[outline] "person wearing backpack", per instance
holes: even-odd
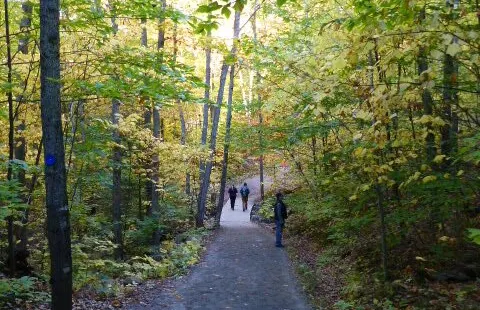
[[[246,211],[248,208],[247,203],[248,205],[248,196],[250,192],[246,182],[245,182],[242,187],[241,186],[240,192],[242,199],[242,205],[243,211]]]
[[[228,191],[231,205],[231,210],[234,210],[235,200],[236,200],[237,192],[238,192],[236,187],[232,184]]]
[[[276,228],[275,231],[276,241],[275,246],[278,247],[283,247],[282,240],[282,235],[285,222],[288,216],[286,206],[282,200],[283,196],[279,191],[277,194],[276,192],[276,200],[274,206],[274,216]]]

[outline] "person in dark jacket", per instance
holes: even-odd
[[[274,216],[276,227],[275,232],[276,238],[276,242],[275,246],[278,247],[283,247],[282,240],[282,234],[285,222],[288,216],[286,206],[282,200],[283,196],[279,191],[276,195],[276,201],[274,205]]]
[[[246,181],[241,188],[240,191],[240,192],[242,199],[242,207],[243,211],[249,210],[248,209],[248,198],[250,191],[248,187]]]
[[[228,191],[231,205],[231,210],[234,210],[234,208],[236,197],[238,192],[236,187],[232,184]]]

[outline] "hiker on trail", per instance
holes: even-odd
[[[282,240],[282,234],[285,222],[288,216],[287,213],[286,205],[284,203],[282,199],[283,196],[279,191],[276,195],[276,201],[274,205],[274,216],[276,227],[275,232],[276,238],[276,242],[275,246],[278,247],[283,247]]]
[[[248,202],[248,196],[250,192],[248,187],[247,184],[248,183],[244,183],[240,190],[240,192],[242,199],[242,205],[243,211],[246,211],[248,208],[247,204]]]
[[[234,208],[236,197],[238,192],[236,187],[232,184],[228,191],[231,205],[231,210],[234,210]]]

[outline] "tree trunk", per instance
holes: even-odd
[[[151,202],[153,183],[151,179],[151,170],[152,166],[150,161],[147,161],[145,168],[146,174],[145,191],[147,199],[148,205],[146,213],[148,217],[152,215]],[[151,108],[152,107],[148,106],[145,108],[144,117],[144,122],[145,128],[151,130],[151,125],[152,113]]]
[[[115,97],[112,101],[112,122],[114,129],[112,135],[112,139],[114,143],[112,163],[113,168],[112,181],[113,185],[112,194],[112,212],[113,226],[114,242],[116,246],[114,255],[116,260],[123,260],[123,252],[122,215],[122,200],[121,183],[122,161],[122,155],[120,146],[121,140],[118,128],[120,116],[120,100]],[[115,10],[116,12],[115,6],[109,3],[112,14],[111,20],[114,36],[118,31],[118,26],[116,23]],[[118,79],[115,75],[113,79]]]
[[[24,0],[22,3],[22,8],[23,14],[22,18],[20,22],[20,29],[22,33],[19,39],[18,46],[18,51],[19,51],[23,54],[28,54],[29,49],[28,48],[29,39],[30,31],[27,29],[31,27],[31,17],[33,9],[32,7],[32,3],[28,0]]]
[[[166,11],[166,4],[167,6],[166,0],[160,0],[161,4],[162,15],[159,21],[158,28],[158,34],[157,49],[159,50],[164,48],[165,40],[165,19],[164,15]]]
[[[455,109],[458,105],[458,91],[456,90],[458,86],[458,63],[455,58],[455,57],[446,53],[444,61],[443,90],[443,118],[446,123],[441,129],[441,146],[442,154],[449,156],[457,150],[458,144],[457,140],[458,122],[458,117]],[[457,18],[459,4],[459,0],[446,0],[446,5],[452,10],[450,18],[453,19]],[[458,43],[458,38],[454,36],[451,43]]]
[[[203,117],[202,127],[201,144],[203,146],[205,146],[207,141],[208,125],[209,103],[210,99],[211,77],[211,53],[210,40],[207,40],[206,57],[205,90],[204,94]],[[202,197],[204,182],[206,167],[205,162],[201,160],[199,173],[200,179],[200,193],[197,199],[197,204],[196,227],[203,227],[203,212],[204,202],[202,201]],[[210,31],[208,34],[208,39],[210,39]],[[206,198],[206,192],[205,195]]]
[[[205,212],[208,189],[210,184],[210,177],[214,159],[215,154],[217,133],[221,107],[223,99],[225,83],[228,70],[229,66],[226,62],[224,62],[221,69],[220,81],[219,86],[217,98],[212,123],[212,127],[210,139],[210,154],[205,167],[205,173],[204,175],[198,202],[197,227],[203,227],[203,223]]]
[[[159,157],[155,150],[152,160],[152,195],[151,199],[152,209],[152,215],[156,225],[158,226],[159,214],[159,195],[158,191],[159,179]],[[154,107],[153,114],[153,133],[156,143],[160,143],[160,113],[158,107]],[[159,245],[160,241],[160,232],[157,226],[154,232],[153,239],[153,246],[155,247]]]
[[[141,46],[145,47],[146,49],[148,46],[148,42],[147,29],[147,25],[146,20],[147,19],[143,18],[141,20],[141,27],[142,31],[141,36]]]
[[[259,92],[260,80],[260,75],[257,69],[255,81],[256,83],[257,96],[259,108],[258,114],[259,122],[259,145],[260,153],[259,162],[260,184],[260,188],[261,200],[264,201],[264,167],[263,144],[263,118],[262,111],[261,96]],[[254,43],[256,44],[258,43],[257,36],[256,17],[256,13],[258,5],[258,0],[255,0],[255,11],[253,15],[252,24],[254,39]]]
[[[229,148],[231,132],[232,109],[233,97],[234,84],[235,70],[235,65],[231,65],[230,70],[230,82],[228,96],[228,106],[226,124],[226,130],[225,137],[223,158],[222,165],[222,172],[221,179],[220,188],[215,217],[215,226],[219,227],[222,212],[223,208],[227,174]],[[234,20],[234,40],[231,54],[235,57],[236,51],[236,46],[239,35],[240,29],[239,31],[240,17],[241,13],[236,10]]]
[[[259,146],[261,154],[260,153],[259,163],[260,183],[260,188],[261,200],[263,201],[265,197],[264,182],[264,165],[263,144],[263,115],[260,106],[259,115]],[[261,99],[259,94],[258,99],[259,97],[259,103]]]
[[[52,310],[64,310],[72,308],[72,267],[69,211],[66,190],[66,176],[61,113],[60,88],[60,63],[59,8],[59,0],[43,0],[40,4],[40,45],[41,55],[40,59],[41,75],[41,110],[42,128],[44,140],[45,175],[48,241],[49,245],[51,266]]]
[[[312,150],[313,166],[313,170],[315,178],[316,178],[318,173],[317,172],[318,161],[317,154],[317,140],[315,135],[313,135],[311,139],[312,143]]]
[[[12,91],[10,87],[7,93],[9,120],[9,132],[8,136],[9,154],[9,159],[7,171],[7,180],[11,182],[13,173],[12,166],[12,161],[14,158],[14,124],[13,101]],[[15,275],[15,245],[13,221],[12,215],[7,217],[8,251],[9,272],[12,277]],[[9,15],[8,0],[4,0],[5,31],[6,31],[5,35],[7,48],[7,83],[12,84],[12,61],[10,40]]]
[[[186,145],[187,133],[185,118],[183,109],[181,101],[178,98],[176,102],[177,103],[179,114],[181,129],[181,145]],[[174,25],[173,42],[173,57],[175,63],[176,61],[178,50],[177,27],[177,26],[176,22]],[[191,191],[191,177],[189,172],[186,173],[185,182],[185,194],[190,197]],[[188,164],[186,161],[186,165]]]
[[[160,242],[160,231],[158,227],[160,215],[159,200],[158,185],[159,187],[159,157],[156,150],[152,159],[152,195],[151,197],[152,213],[153,218],[157,227],[155,229],[153,235],[153,239],[154,253],[157,253]],[[155,139],[155,143],[157,144],[162,141],[161,136],[161,129],[162,125],[160,111],[160,106],[155,106],[153,110],[153,135]],[[165,44],[165,31],[164,18],[162,17],[159,22],[159,29],[157,46],[158,50],[163,49]],[[165,12],[166,6],[166,1],[162,0],[162,12]],[[163,61],[162,57],[159,61]]]
[[[426,157],[428,162],[432,162],[435,156],[436,152],[435,143],[435,139],[432,126],[429,123],[427,126],[427,134],[425,139],[426,147]],[[426,115],[433,115],[433,99],[429,89],[425,87],[422,92],[423,114]],[[418,74],[420,75],[424,72],[428,70],[428,64],[426,56],[426,52],[424,47],[420,47],[419,51],[418,60]],[[420,12],[420,21],[423,21],[425,18],[425,9],[423,8]],[[412,123],[412,131],[413,129],[413,121]]]
[[[27,274],[29,269],[27,260],[28,256],[27,241],[27,231],[28,215],[27,211],[28,209],[28,205],[23,212],[21,220],[22,225],[16,229],[16,238],[18,241],[15,252],[15,257],[16,269],[21,270],[23,274]],[[25,161],[26,157],[26,141],[23,132],[25,131],[26,127],[24,122],[23,122],[17,126],[17,132],[19,133],[16,138],[15,149],[15,159]],[[26,187],[25,171],[22,169],[20,169],[17,174],[17,179],[22,188],[25,189]],[[22,193],[22,201],[27,204],[27,196]]]
[[[377,197],[377,204],[379,211],[380,218],[381,234],[381,245],[382,261],[383,273],[384,281],[388,280],[389,276],[387,264],[388,255],[387,248],[386,231],[385,210],[383,200],[383,193],[381,185],[377,183],[375,187],[376,187]]]
[[[377,195],[377,204],[379,212],[381,236],[380,235],[381,242],[381,246],[382,264],[384,280],[388,280],[388,269],[387,265],[388,259],[388,255],[386,243],[387,232],[386,229],[385,212],[383,200],[383,194],[382,185],[376,182],[375,187]],[[370,83],[371,95],[373,95],[375,89],[374,78],[374,73],[373,68],[375,64],[374,63],[373,53],[371,50],[369,53],[369,66],[373,69],[369,70],[370,76]]]
[[[112,196],[113,230],[114,236],[114,243],[116,244],[115,253],[115,259],[119,260],[123,259],[123,245],[122,222],[122,200],[121,183],[122,161],[122,155],[120,146],[121,140],[118,128],[120,116],[120,101],[117,99],[112,99],[112,123],[115,127],[112,135],[112,139],[114,143],[113,152],[113,172],[112,179],[113,183]]]

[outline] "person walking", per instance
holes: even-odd
[[[275,231],[276,238],[276,242],[275,246],[278,247],[283,247],[282,240],[282,235],[285,222],[288,216],[287,214],[287,210],[286,206],[282,200],[283,196],[279,191],[276,195],[276,201],[274,205],[274,216],[276,228]]]
[[[234,208],[236,197],[238,192],[236,187],[232,184],[228,191],[230,200],[231,208],[231,210],[234,210]]]
[[[246,211],[248,208],[248,196],[250,192],[246,182],[245,182],[242,187],[241,186],[240,192],[242,199],[242,207],[243,211]]]

